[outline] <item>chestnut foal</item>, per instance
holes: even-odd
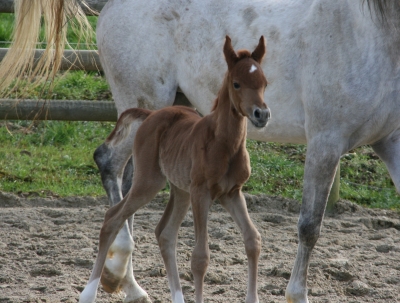
[[[136,108],[125,111],[120,117],[115,128],[105,142],[112,148],[123,141],[132,123],[143,121],[136,134],[133,149],[135,168],[133,183],[129,192],[122,201],[108,210],[100,233],[99,252],[90,279],[80,298],[80,302],[94,302],[99,282],[107,256],[107,252],[125,221],[141,207],[150,202],[169,180],[171,189],[170,200],[156,230],[156,235],[166,268],[173,303],[184,303],[179,277],[176,259],[176,245],[178,230],[191,203],[193,213],[195,234],[195,245],[191,260],[191,268],[194,278],[196,303],[203,302],[203,284],[210,257],[208,242],[207,222],[208,212],[212,202],[218,199],[231,215],[240,228],[243,235],[248,262],[248,286],[246,303],[259,303],[257,292],[258,259],[261,245],[260,235],[249,217],[245,201],[241,188],[250,176],[250,163],[246,145],[247,117],[257,128],[265,127],[270,117],[270,113],[263,99],[267,82],[260,65],[266,49],[263,36],[253,53],[243,50],[236,53],[231,45],[231,40],[227,35],[223,49],[228,69],[211,113],[203,118],[190,108],[178,106],[152,111]],[[101,281],[105,288],[110,287],[107,282],[112,280],[111,273],[104,271]]]

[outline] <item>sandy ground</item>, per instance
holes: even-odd
[[[8,194],[0,193],[0,302],[76,302],[89,276],[97,251],[98,236],[107,204],[105,197],[99,199],[80,197],[59,199],[23,198]],[[346,201],[340,201],[336,208],[336,214],[325,218],[321,235],[313,254],[309,272],[309,302],[400,302],[400,214],[390,211],[365,209]],[[299,208],[297,201],[274,197],[246,195],[250,214],[262,236],[263,245],[260,259],[259,288],[260,302],[284,302],[284,292],[289,278],[297,247],[297,231],[296,226]],[[240,233],[230,216],[216,203],[210,213],[209,224],[211,263],[206,277],[205,302],[245,302],[247,262]],[[135,236],[134,269],[137,280],[149,294],[153,302],[171,302],[164,267],[154,235],[154,229],[161,216],[167,196],[161,193],[155,200],[135,215]],[[193,225],[190,211],[180,229],[178,252],[178,259],[184,293],[187,302],[193,302],[194,290],[190,269],[190,257],[194,242]],[[97,302],[123,302],[123,294],[110,295],[100,290]]]

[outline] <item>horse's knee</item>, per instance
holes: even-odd
[[[99,170],[103,186],[106,190],[108,195],[112,194],[111,191],[115,182],[117,177],[117,173],[111,163],[111,152],[107,145],[103,143],[103,144],[98,147],[93,154],[93,158]]]
[[[300,217],[298,224],[298,235],[300,243],[304,245],[309,248],[313,248],[319,237],[320,233],[320,228],[321,224],[317,223],[315,219],[308,218],[304,218]]]
[[[169,235],[164,232],[160,232],[157,236],[157,233],[156,236],[160,250],[160,252],[163,257],[164,258],[168,258],[172,251],[173,255],[175,252],[174,246],[175,242],[175,239]]]
[[[202,250],[204,251],[199,251],[195,249],[193,252],[191,260],[191,270],[195,278],[196,277],[204,278],[210,259],[210,254],[208,249]]]
[[[110,154],[110,150],[107,145],[103,143],[98,147],[96,149],[93,154],[93,158],[100,171],[101,173],[105,167],[106,167],[109,160]]]
[[[249,234],[245,236],[245,246],[246,254],[249,256],[258,257],[260,253],[261,249],[261,236],[259,232],[255,229],[248,233]]]
[[[104,143],[95,150],[93,156],[94,160],[99,170],[103,186],[113,204],[117,203],[121,199],[120,194],[120,190],[123,197],[128,193],[132,183],[133,169],[133,161],[131,155],[131,149],[127,147],[112,150]]]

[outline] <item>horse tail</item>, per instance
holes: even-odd
[[[119,118],[115,127],[106,140],[105,143],[111,147],[115,146],[122,142],[128,136],[130,132],[132,123],[138,121],[142,122],[153,112],[150,110],[139,108],[132,108],[123,112]]]
[[[81,6],[93,13],[84,1],[71,0],[67,1],[51,0],[37,0],[33,1],[15,0],[15,24],[12,36],[12,42],[9,50],[0,65],[0,92],[5,96],[9,94],[20,82],[22,78],[27,79],[36,86],[44,80],[53,80],[61,64],[65,45],[68,45],[67,36],[67,24],[71,23],[74,27],[75,32],[79,35],[79,39],[83,41],[90,41],[94,32]],[[44,31],[47,44],[43,54],[40,58],[35,58],[35,53],[36,45],[39,39],[42,16],[44,21]]]

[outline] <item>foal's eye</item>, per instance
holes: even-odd
[[[233,85],[234,89],[237,89],[235,90],[240,89],[240,84],[236,82],[233,82]]]

